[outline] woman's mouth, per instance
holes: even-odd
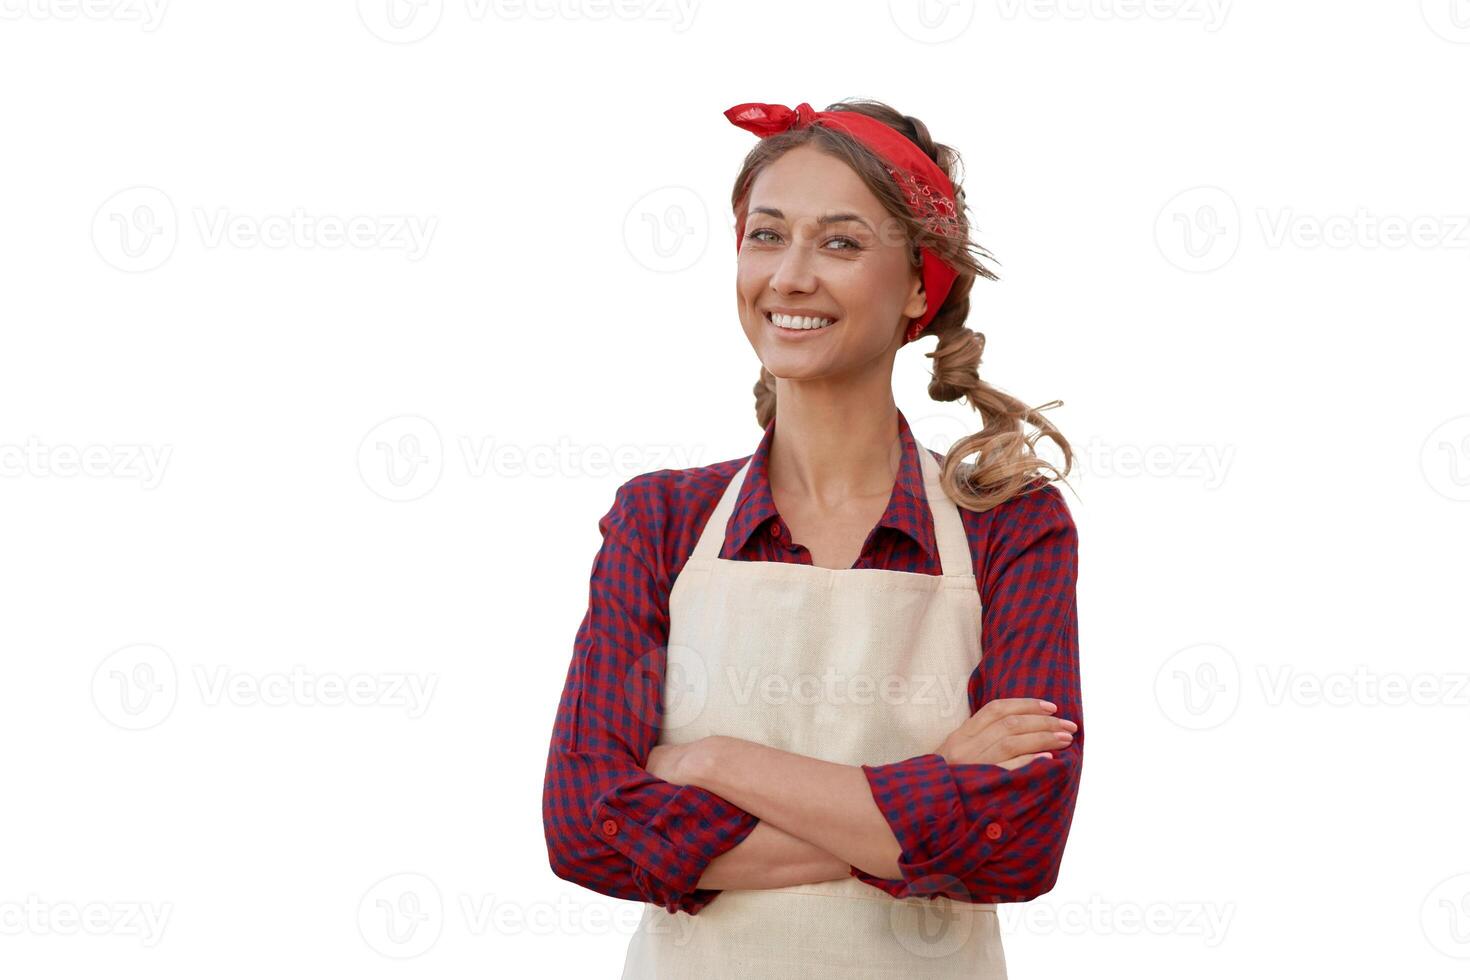
[[[783,333],[790,334],[797,334],[804,333],[809,334],[821,332],[835,323],[837,318],[819,317],[793,316],[777,313],[765,312],[765,319]]]

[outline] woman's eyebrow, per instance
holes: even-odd
[[[866,219],[856,213],[838,213],[824,216],[819,219],[819,224],[825,225],[852,221],[860,223],[867,227],[870,231],[874,231]],[[766,206],[751,207],[749,214],[766,214],[785,221],[785,215],[780,209]]]

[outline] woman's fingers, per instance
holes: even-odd
[[[1076,725],[1069,721],[1049,714],[1025,713],[1010,713],[998,717],[972,737],[976,745],[985,747],[986,758],[980,761],[996,761],[1030,752],[1036,752],[1063,747],[1070,744]]]
[[[950,763],[974,764],[999,764],[1016,757],[1064,748],[1071,743],[1077,724],[1055,715],[1055,705],[1036,698],[1003,698],[987,702],[948,737],[936,751]]]
[[[953,733],[938,750],[947,762],[967,764],[978,763],[996,764],[1021,755],[1058,750],[1071,744],[1073,737],[1069,729],[1077,727],[1064,719],[1033,714],[999,716],[992,725],[977,733],[969,734]]]
[[[1049,750],[1059,749],[1071,744],[1073,737],[1070,732],[1050,729],[1005,736],[992,745],[992,749],[999,752],[1002,757],[1009,757],[1031,752],[1043,752]]]
[[[978,734],[981,730],[1006,718],[1033,715],[1048,717],[1055,713],[1056,707],[1049,702],[1034,698],[997,698],[985,703],[960,726],[959,730],[962,735],[971,734]]]
[[[1049,752],[1041,752],[1023,755],[998,763],[1001,767],[1011,770],[1018,768],[1037,758],[1054,758],[1053,754]]]

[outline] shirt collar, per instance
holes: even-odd
[[[897,418],[901,447],[901,458],[893,492],[878,525],[899,531],[911,538],[932,558],[938,555],[932,515],[928,503],[919,451],[930,452],[917,443],[902,412],[898,410]],[[751,536],[777,514],[771,493],[767,466],[776,423],[773,417],[753,455],[744,485],[736,499],[722,554],[733,555],[743,550]]]

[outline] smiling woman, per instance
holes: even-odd
[[[966,327],[974,279],[999,279],[985,263],[995,257],[970,240],[964,192],[953,172],[961,161],[954,149],[933,142],[924,123],[875,100],[856,100],[832,105],[827,111],[879,122],[896,138],[881,137],[879,148],[891,152],[906,143],[918,174],[891,164],[846,127],[805,122],[799,106],[788,118],[759,104],[738,105],[725,113],[732,121],[763,136],[746,157],[733,188],[742,323],[763,364],[756,388],[758,422],[763,428],[774,417],[776,378],[785,376],[761,348],[758,337],[798,339],[773,327],[771,311],[837,317],[842,311],[782,306],[778,296],[797,278],[819,274],[802,262],[822,262],[822,283],[848,300],[848,308],[865,323],[878,325],[878,334],[897,329],[897,347],[929,334],[940,338],[929,393],[936,401],[968,400],[986,422],[984,429],[950,447],[944,480],[955,499],[982,510],[1013,496],[1043,468],[1064,477],[1071,464],[1070,445],[1040,412],[1061,405],[1060,400],[1034,409],[977,376],[986,336]],[[1039,438],[1050,438],[1062,451],[1066,467],[1060,472],[1032,452]],[[958,479],[965,458],[980,453],[979,470],[967,480]],[[863,351],[889,340],[881,336],[850,341]],[[832,202],[830,207],[813,209],[811,202]],[[777,193],[795,203],[767,200]],[[857,120],[865,136],[875,130]]]
[[[970,242],[964,202],[952,173],[959,158],[931,140],[922,122],[875,102],[846,102],[818,111],[749,102],[726,112],[732,122],[763,137],[740,169],[733,195],[737,227],[736,302],[742,329],[761,364],[755,411],[765,434],[751,456],[681,470],[659,470],[629,479],[602,520],[586,615],[577,635],[545,770],[543,816],[552,870],[590,889],[646,903],[637,933],[630,939],[623,978],[949,976],[997,980],[1006,976],[996,903],[1030,900],[1056,884],[1080,780],[1082,735],[1075,592],[1077,531],[1061,492],[1040,474],[1064,476],[1072,463],[1068,442],[1037,411],[978,378],[984,337],[964,326],[976,277],[995,278]],[[938,340],[929,395],[940,401],[967,400],[984,426],[940,455],[916,442],[891,386],[897,351],[919,336]],[[1034,453],[1036,439],[1050,436],[1065,462],[1061,472]]]

